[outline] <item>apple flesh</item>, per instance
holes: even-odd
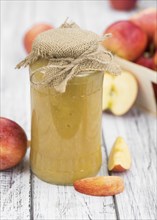
[[[24,37],[24,46],[28,54],[29,53],[31,52],[33,42],[37,36],[39,34],[43,32],[53,28],[51,25],[45,24],[38,24],[34,25],[30,30],[28,30]]]
[[[138,85],[137,81],[133,75],[130,72],[126,71],[123,70],[120,76],[114,76],[107,73],[106,72],[104,76],[103,87],[103,102],[102,107],[103,105],[103,110],[108,110],[112,112],[113,114],[118,116],[122,115],[126,113],[130,110],[134,103],[137,97],[138,91]]]
[[[108,170],[111,171],[118,172],[122,172],[127,170],[130,169],[131,165],[131,156],[128,145],[126,143],[122,137],[118,137],[115,142],[112,148],[111,152],[109,156],[108,165]]]
[[[119,21],[117,22],[116,22],[111,25],[106,29],[105,34],[107,33],[111,33],[112,35],[112,37],[108,39],[105,39],[102,43],[104,47],[121,57],[128,60],[132,61],[136,60],[139,56],[141,56],[146,48],[147,44],[147,38],[146,33],[133,23],[129,21]]]
[[[132,22],[137,25],[144,30],[147,35],[151,41],[152,39],[153,41],[154,34],[157,28],[157,10],[154,8],[149,8],[147,9],[146,9],[133,16],[131,19]]]
[[[128,11],[134,8],[135,8],[137,1],[138,0],[110,0],[111,7],[117,10]]]
[[[0,117],[0,161],[0,170],[5,170],[13,167],[20,163],[21,161],[25,155],[27,147],[27,139],[26,135],[24,131],[18,124],[13,121],[6,118],[4,118]]]

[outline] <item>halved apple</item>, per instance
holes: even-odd
[[[131,157],[128,146],[122,137],[118,137],[115,142],[112,148],[110,155],[109,154],[108,169],[109,171],[122,172],[126,170],[130,169],[131,165]]]
[[[136,79],[130,72],[126,71],[123,70],[120,76],[114,76],[107,73],[106,72],[104,76],[103,89],[103,111],[106,110],[110,110],[114,115],[118,115],[119,116],[124,114],[129,111],[132,106],[134,103],[137,97],[138,91],[138,84]]]

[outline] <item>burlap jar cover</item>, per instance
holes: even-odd
[[[55,29],[49,30],[38,35],[33,44],[31,53],[21,62],[17,65],[17,69],[23,66],[25,67],[34,63],[40,58],[47,59],[49,60],[48,65],[40,68],[30,73],[30,79],[32,86],[38,88],[50,86],[54,87],[57,91],[62,93],[65,92],[67,83],[70,80],[75,76],[81,72],[92,71],[106,71],[116,75],[120,73],[120,67],[114,63],[113,57],[111,53],[105,50],[101,44],[102,38],[96,34],[90,31],[83,30],[78,26],[74,23],[69,23],[65,22],[61,27]],[[43,76],[41,80],[36,80],[35,76],[37,72],[42,72]],[[109,36],[105,35],[102,40]]]

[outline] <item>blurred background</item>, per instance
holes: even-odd
[[[98,34],[102,35],[107,26],[108,26],[115,21],[128,19],[131,15],[140,10],[150,7],[156,7],[156,0],[138,0],[136,8],[129,11],[120,11],[112,8],[108,0],[100,1],[50,1],[1,1],[1,115],[11,119],[22,125],[29,137],[30,134],[30,102],[29,79],[28,69],[15,70],[15,65],[27,55],[23,42],[25,33],[35,24],[40,23],[44,23],[52,25],[53,27],[57,27],[65,21],[68,16],[70,20],[75,22],[84,29],[92,30]]]

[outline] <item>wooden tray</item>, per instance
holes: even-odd
[[[121,66],[121,68],[129,71],[132,72],[137,79],[139,83],[139,91],[136,103],[139,107],[141,107],[146,110],[156,115],[157,117],[157,105],[155,97],[155,94],[153,89],[152,84],[153,83],[157,84],[157,72],[149,69],[145,67],[143,67],[139,65],[126,60],[118,57],[116,55],[115,59],[117,63]]]

